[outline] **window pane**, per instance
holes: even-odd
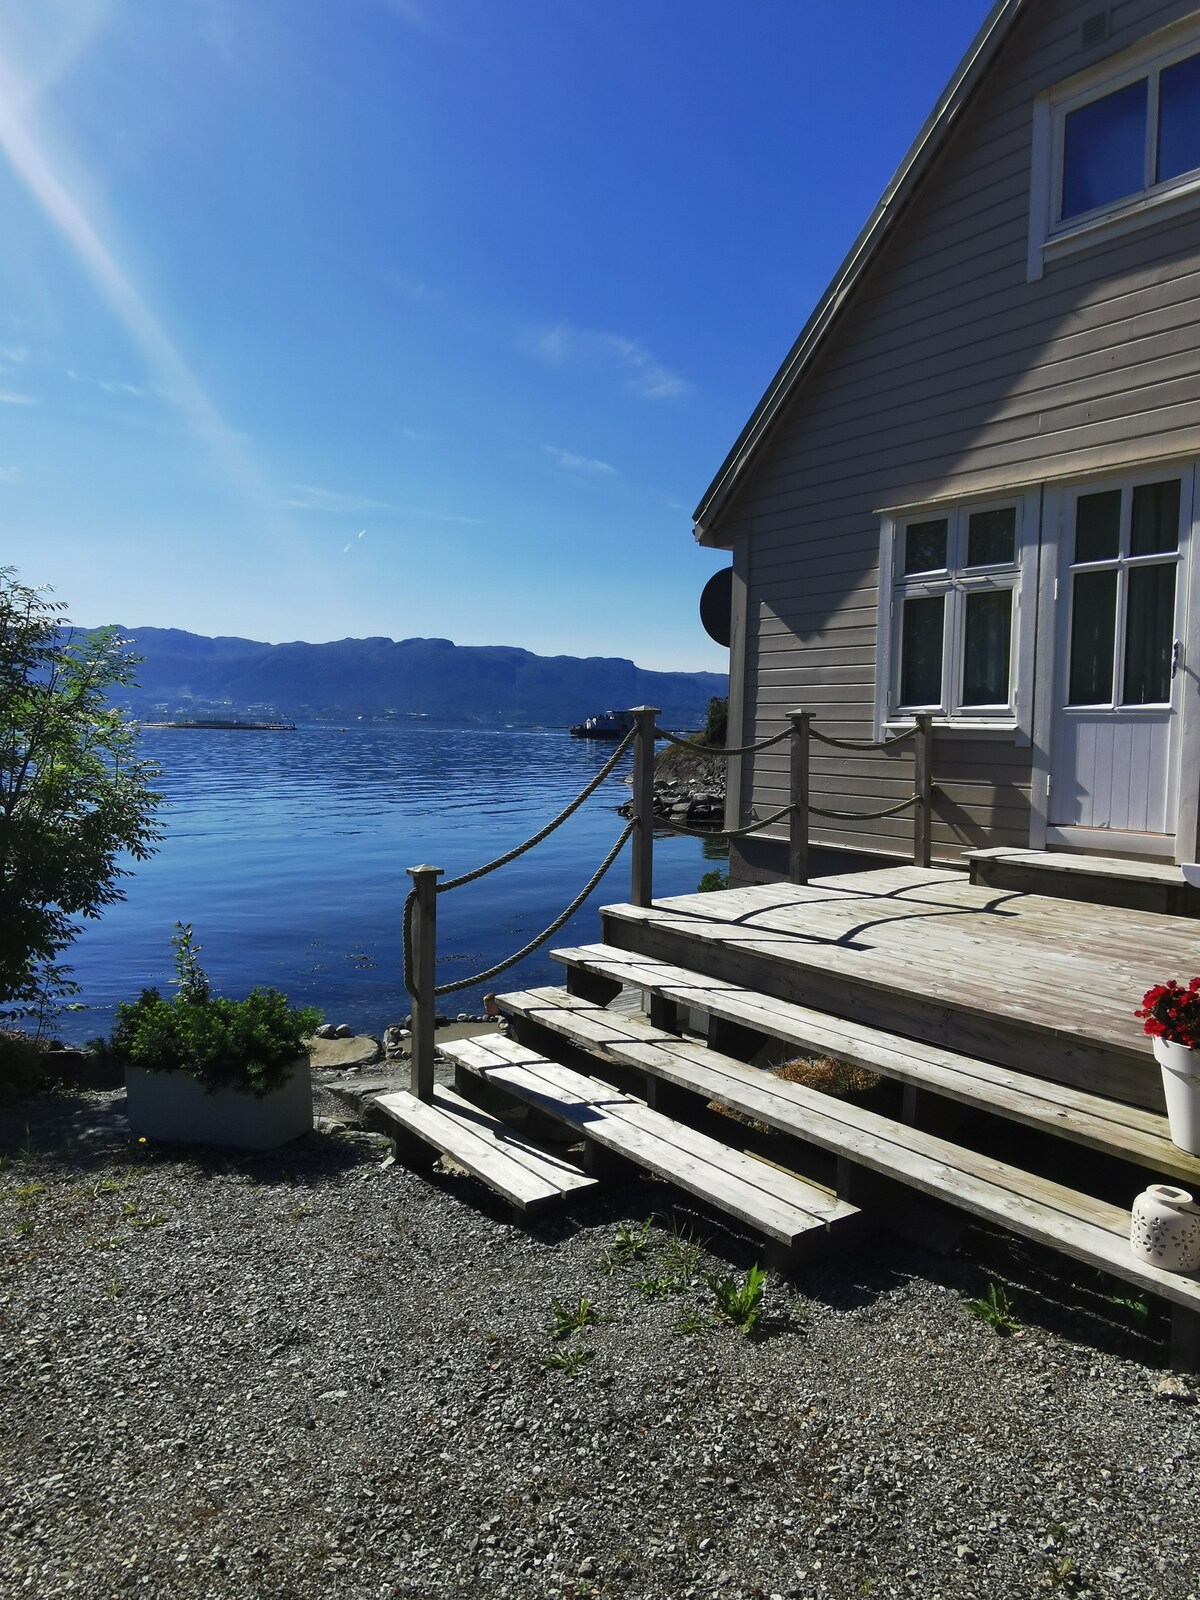
[[[1011,637],[1012,590],[1004,589],[970,592],[966,597],[965,642],[963,669],[962,702],[963,706],[1003,706],[1008,704]]]
[[[1200,167],[1200,54],[1189,57],[1164,70],[1159,79],[1159,119],[1156,181],[1162,182]]]
[[[1074,559],[1076,563],[1115,559],[1119,553],[1121,509],[1121,490],[1112,490],[1080,496],[1077,502]]]
[[[1066,116],[1065,127],[1061,216],[1065,220],[1134,193],[1145,187],[1145,151],[1148,79],[1143,79],[1084,106]]]
[[[1130,554],[1135,556],[1177,551],[1179,542],[1180,480],[1170,480],[1165,482],[1134,487],[1133,494]]]
[[[1117,574],[1115,570],[1077,573],[1074,578],[1068,702],[1076,705],[1111,704],[1113,695],[1113,683]]]
[[[1012,564],[1015,558],[1015,539],[1016,507],[1006,507],[975,513],[969,515],[966,563],[967,567],[1001,564]]]
[[[947,562],[947,518],[909,524],[905,530],[904,573],[908,574],[945,570]]]
[[[1169,701],[1174,634],[1175,584],[1176,567],[1173,562],[1129,569],[1122,702],[1126,705],[1161,704]]]
[[[903,605],[900,701],[903,706],[940,706],[942,698],[942,677],[944,596],[905,599]]]

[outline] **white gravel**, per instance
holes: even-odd
[[[384,1600],[388,1597],[645,1597],[1028,1597],[1051,1593],[1171,1600],[1200,1594],[1200,1416],[1188,1384],[1174,1400],[1159,1393],[1161,1347],[1120,1327],[1121,1309],[977,1232],[966,1255],[946,1261],[890,1245],[768,1285],[765,1336],[752,1341],[724,1323],[683,1338],[674,1325],[712,1310],[703,1273],[745,1273],[755,1250],[661,1184],[642,1182],[525,1232],[469,1178],[386,1167],[381,1141],[336,1130],[269,1157],[152,1150],[129,1139],[118,1095],[92,1095],[59,1107],[23,1107],[0,1122],[0,1595]],[[696,1280],[654,1299],[638,1283],[674,1272],[671,1220],[708,1239]],[[1006,1283],[1022,1330],[1005,1339],[962,1309],[990,1280]],[[645,1259],[604,1269],[619,1224],[654,1216]],[[584,1295],[603,1316],[558,1345],[548,1337],[554,1299],[575,1308]],[[542,1364],[558,1350],[591,1351],[575,1375]]]

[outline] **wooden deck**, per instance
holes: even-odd
[[[674,962],[791,1001],[878,1026],[1155,1111],[1164,1107],[1158,1071],[1134,1011],[1150,984],[1175,975],[1185,980],[1200,969],[1200,927],[1195,920],[982,887],[955,870],[899,867],[816,880],[805,886],[778,884],[661,900],[648,909],[617,905],[602,912],[605,944]]]

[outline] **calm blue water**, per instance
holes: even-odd
[[[55,1032],[74,1042],[108,1030],[115,1005],[153,984],[166,989],[173,974],[170,943],[176,920],[192,923],[213,988],[239,997],[256,984],[277,985],[296,1003],[317,1004],[331,1020],[376,1033],[411,1009],[403,986],[401,916],[411,864],[432,863],[457,876],[520,842],[561,809],[605,762],[612,748],[571,738],[566,732],[434,727],[416,725],[306,725],[293,732],[146,730],[142,748],[163,767],[165,839],[158,853],[126,881],[127,899],[87,926],[68,954],[87,1010],[62,1016]],[[439,983],[470,976],[513,952],[542,930],[580,891],[624,824],[613,808],[630,795],[618,772],[561,829],[525,857],[476,884],[438,898]],[[599,938],[598,906],[629,898],[629,845],[596,892],[549,944],[503,977],[438,1001],[447,1013],[479,1012],[482,992],[558,981],[561,969],[546,950]],[[690,893],[709,866],[701,840],[656,839],[655,894]]]

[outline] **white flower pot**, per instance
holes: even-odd
[[[1156,1037],[1152,1041],[1155,1056],[1161,1068],[1170,1132],[1173,1143],[1188,1153],[1200,1156],[1200,1054],[1181,1044],[1172,1043]]]
[[[153,1071],[130,1065],[126,1071],[128,1114],[132,1132],[149,1138],[171,1142],[221,1145],[258,1150],[275,1148],[312,1130],[313,1122],[311,1076],[308,1055],[299,1056],[288,1078],[279,1088],[259,1098],[245,1091],[223,1088],[209,1094],[200,1082],[180,1071]]]
[[[1200,1268],[1200,1211],[1187,1191],[1166,1184],[1153,1184],[1135,1199],[1132,1209],[1130,1242],[1132,1253],[1140,1259],[1167,1270],[1189,1272]]]

